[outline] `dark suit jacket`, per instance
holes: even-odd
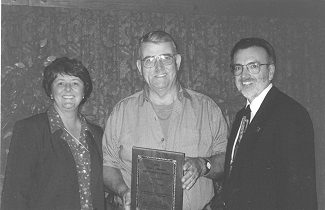
[[[225,171],[226,177],[224,185],[224,197],[227,204],[228,210],[291,210],[317,210],[317,202],[315,176],[314,134],[312,123],[308,113],[301,105],[288,96],[281,92],[274,85],[266,96],[254,118],[249,125],[242,139],[236,155],[230,175],[229,170],[231,152],[243,113],[243,109],[239,111],[233,124],[227,147],[227,151],[225,163]]]
[[[76,166],[74,158],[66,141],[60,137],[63,131],[60,129],[51,134],[47,113],[35,115],[26,119],[19,121],[15,124],[9,152],[3,190],[2,197],[2,210],[20,210],[24,209],[33,210],[81,210],[80,201],[78,178]],[[104,210],[104,204],[103,174],[102,165],[102,150],[101,143],[103,132],[100,127],[88,122],[88,126],[91,132],[86,131],[86,140],[90,151],[91,167],[91,192],[93,207],[98,210]]]

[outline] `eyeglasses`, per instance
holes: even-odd
[[[238,64],[234,64],[230,65],[231,70],[234,75],[237,76],[241,75],[245,66],[246,66],[246,67],[250,73],[254,74],[258,74],[260,71],[260,66],[265,65],[273,65],[271,64],[261,64],[257,62],[251,62],[253,63],[249,63],[245,65]]]
[[[173,61],[174,57],[178,54],[173,55],[171,54],[161,54],[159,55],[153,56],[149,56],[144,58],[141,60],[139,60],[143,62],[144,67],[149,68],[155,67],[156,65],[157,59],[165,66],[171,65],[172,64],[174,60]]]

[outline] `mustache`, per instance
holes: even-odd
[[[164,74],[168,74],[170,72],[166,69],[160,69],[162,70],[157,70],[153,72],[152,72],[151,76],[156,76]]]

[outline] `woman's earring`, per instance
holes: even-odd
[[[53,100],[53,96],[52,93],[50,97],[51,99],[52,100]]]

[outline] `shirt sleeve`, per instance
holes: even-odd
[[[226,151],[227,142],[228,130],[228,126],[223,115],[221,110],[217,104],[213,102],[214,103],[211,103],[210,125],[213,135],[213,140],[212,144],[213,150],[213,155],[223,153],[227,152]]]
[[[103,165],[112,167],[119,168],[119,161],[120,163],[119,153],[120,147],[118,141],[119,137],[120,129],[118,125],[119,124],[118,119],[118,114],[119,110],[117,110],[117,106],[116,108],[115,106],[109,117],[106,124],[104,133],[102,141],[103,157]]]

